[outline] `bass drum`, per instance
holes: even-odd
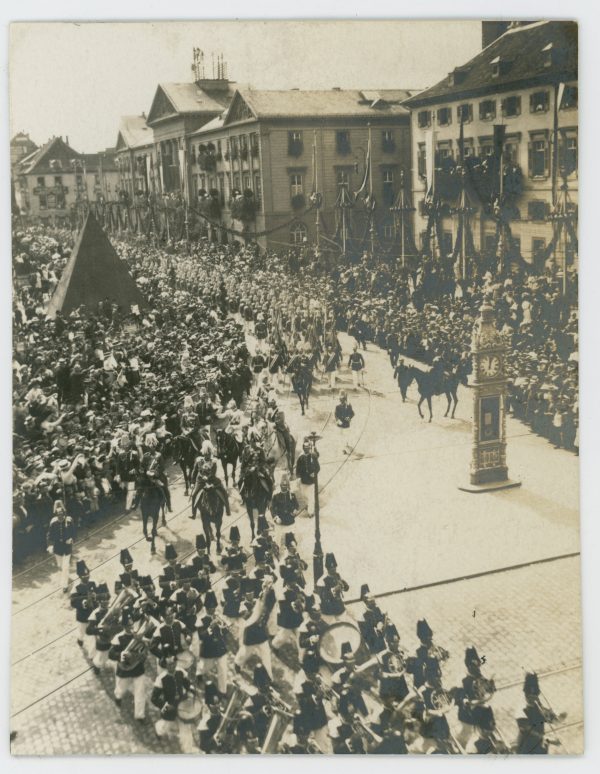
[[[203,705],[202,700],[194,696],[191,696],[180,702],[177,708],[177,718],[184,723],[192,723],[198,719],[202,712]]]
[[[342,621],[331,624],[322,634],[319,643],[319,655],[323,661],[332,667],[337,666],[343,662],[341,651],[343,643],[349,643],[353,653],[356,654],[361,645],[362,640],[360,632],[357,626],[347,621]]]

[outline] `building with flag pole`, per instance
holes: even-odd
[[[414,224],[420,250],[431,253],[430,236],[438,242],[441,256],[454,255],[461,222],[464,231],[467,212],[471,224],[474,250],[489,261],[502,260],[507,267],[511,261],[543,264],[546,260],[558,267],[573,264],[576,250],[575,239],[554,239],[557,205],[566,184],[571,223],[576,219],[577,191],[578,97],[577,26],[574,22],[552,21],[515,24],[468,62],[458,65],[445,79],[408,99],[404,104],[411,109],[412,154],[412,199],[417,208]],[[432,229],[432,208],[437,227]],[[466,170],[463,186],[461,171]]]

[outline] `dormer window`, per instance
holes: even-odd
[[[545,68],[551,67],[553,62],[553,45],[554,44],[550,43],[542,49],[543,60],[543,64]]]
[[[498,77],[500,74],[500,57],[496,57],[491,61],[492,77]]]

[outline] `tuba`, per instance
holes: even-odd
[[[282,739],[293,717],[292,708],[283,701],[277,692],[271,690],[270,694],[272,715],[260,754],[272,754],[277,752]]]
[[[227,738],[231,741],[230,732],[230,727],[235,721],[239,712],[243,705],[247,693],[240,687],[239,683],[235,683],[234,688],[218,727],[214,735],[213,740],[219,752],[228,752],[225,742]]]
[[[110,605],[98,628],[105,636],[109,636],[109,633],[116,634],[120,627],[121,612],[127,605],[138,599],[138,594],[129,587],[124,587],[115,598]]]
[[[140,619],[133,633],[133,638],[130,643],[126,646],[121,655],[121,666],[126,671],[131,671],[143,661],[147,655],[149,644],[143,639],[149,637],[153,634],[157,627],[157,622],[148,616],[144,615]]]

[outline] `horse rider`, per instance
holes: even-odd
[[[227,516],[231,515],[230,507],[227,492],[222,482],[216,474],[216,462],[213,466],[212,461],[201,458],[196,477],[194,480],[194,489],[192,493],[192,502],[194,502],[196,497],[200,494],[201,491],[209,487],[214,487],[218,495],[223,502]]]
[[[243,432],[243,426],[245,422],[244,413],[238,407],[236,401],[232,398],[228,403],[225,411],[218,415],[218,419],[227,419],[227,424],[224,429],[225,433],[234,437],[238,444],[242,443],[244,439]]]
[[[143,447],[144,453],[140,463],[140,475],[152,480],[156,480],[163,492],[168,511],[172,512],[170,492],[166,473],[164,460],[158,448],[158,441],[156,437],[153,433],[148,433],[143,440]]]

